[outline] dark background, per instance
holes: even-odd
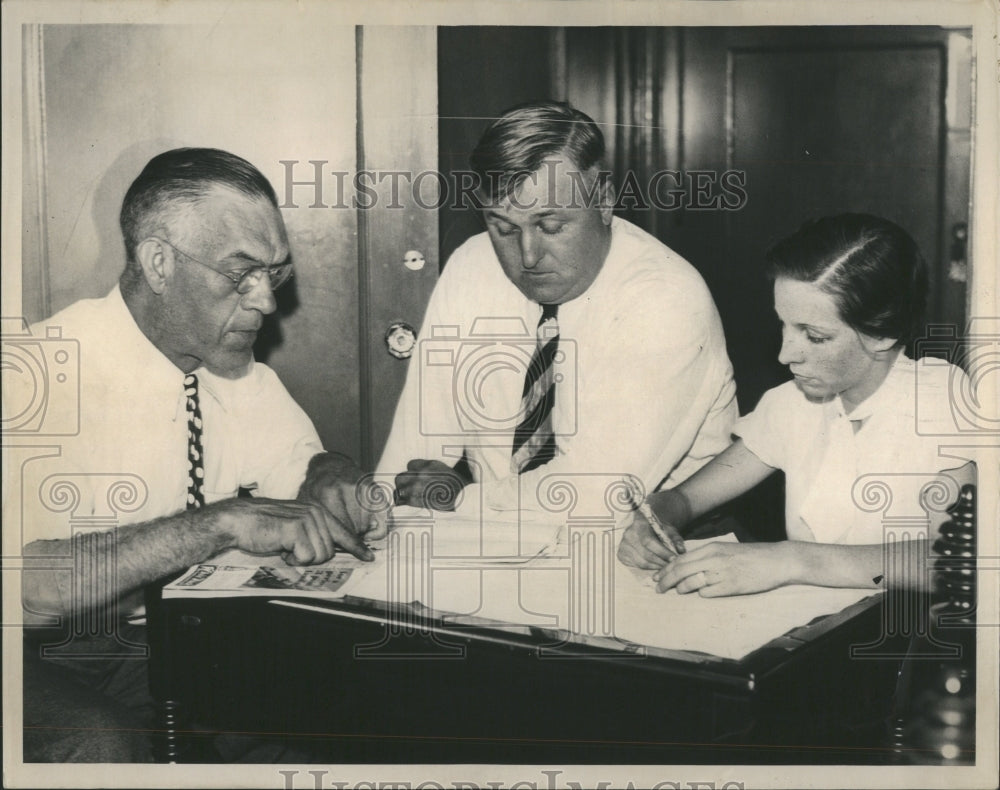
[[[948,279],[954,227],[968,221],[970,101],[968,34],[932,27],[892,27],[706,28],[539,28],[441,27],[438,32],[440,167],[445,172],[468,168],[467,157],[489,120],[513,104],[543,98],[566,100],[593,117],[604,132],[617,187],[630,171],[642,185],[658,170],[706,171],[717,195],[722,172],[745,172],[747,203],[736,211],[694,208],[689,190],[687,206],[667,211],[626,206],[616,212],[651,233],[684,256],[699,270],[711,289],[723,320],[743,414],[752,409],[763,392],[788,377],[776,360],[780,339],[761,259],[768,247],[811,218],[850,211],[873,213],[895,221],[914,236],[929,264],[932,291],[928,322],[964,325],[965,284]],[[445,208],[440,213],[441,261],[482,226],[474,211]]]

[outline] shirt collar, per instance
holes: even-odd
[[[839,395],[834,399],[837,416],[846,418],[852,421],[863,421],[875,414],[898,409],[905,399],[908,388],[912,388],[914,362],[900,350],[887,373],[885,378],[876,391],[858,405],[847,415],[843,403]]]
[[[109,318],[107,340],[109,344],[114,344],[115,357],[123,368],[142,372],[143,384],[155,392],[176,392],[177,397],[164,401],[170,419],[176,419],[185,413],[184,381],[187,375],[170,361],[149,339],[138,326],[121,293],[118,285],[107,296]],[[193,371],[199,378],[199,396],[208,395],[226,411],[227,395],[253,379],[254,362],[252,358],[245,376],[238,379],[224,379],[201,367]]]
[[[144,379],[154,385],[167,386],[175,385],[182,386],[185,374],[170,361],[149,339],[141,330],[124,300],[119,287],[117,285],[107,297],[109,319],[107,342],[116,346],[117,357],[122,364],[142,371]]]
[[[205,392],[215,400],[223,411],[229,411],[227,404],[237,402],[239,397],[248,398],[259,392],[259,377],[254,375],[256,362],[251,358],[245,374],[239,378],[231,379],[221,377],[213,373],[203,366],[194,371],[199,380],[199,392]],[[249,386],[253,391],[247,390]]]
[[[565,314],[567,306],[571,311],[575,305],[587,303],[595,291],[599,291],[603,280],[620,276],[611,270],[615,268],[613,262],[621,258],[619,251],[624,242],[621,230],[621,220],[614,216],[610,225],[610,241],[607,254],[597,275],[585,291],[573,299],[559,305],[561,316]]]

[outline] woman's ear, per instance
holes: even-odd
[[[893,338],[886,338],[874,337],[861,333],[860,338],[862,343],[869,352],[874,353],[884,353],[889,351],[899,345],[900,340]]]

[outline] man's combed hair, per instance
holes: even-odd
[[[486,129],[470,157],[471,167],[478,177],[482,195],[491,203],[509,197],[526,177],[540,168],[545,160],[558,155],[567,157],[581,172],[604,167],[605,143],[603,135],[593,119],[566,103],[550,101],[539,101],[519,105],[507,110]]]
[[[127,261],[135,264],[135,248],[145,237],[150,221],[158,222],[178,207],[195,203],[215,185],[228,187],[255,199],[264,198],[277,208],[277,197],[270,183],[251,163],[233,154],[214,148],[179,148],[162,153],[150,160],[128,190],[124,198],[120,214],[120,225],[124,241]]]
[[[841,320],[856,330],[872,337],[891,338],[905,344],[921,334],[928,289],[926,268],[916,244],[906,231],[888,220],[865,214],[843,214],[807,222],[793,235],[777,243],[767,254],[768,274],[773,279],[783,277],[814,284],[834,298]]]

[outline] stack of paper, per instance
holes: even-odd
[[[342,553],[326,564],[307,567],[290,567],[279,557],[261,557],[233,550],[194,567],[164,590],[164,596],[254,596],[338,598],[347,595],[400,604],[419,602],[447,620],[463,622],[476,617],[516,626],[567,631],[586,641],[607,641],[705,653],[737,659],[819,616],[834,613],[871,594],[870,590],[791,586],[763,593],[725,598],[702,598],[697,594],[657,593],[647,572],[636,571],[617,562],[616,549],[620,532],[607,525],[575,526],[541,520],[521,520],[514,514],[449,514],[397,507],[388,537],[371,545],[377,560],[368,564]],[[689,549],[711,541],[688,541]]]

